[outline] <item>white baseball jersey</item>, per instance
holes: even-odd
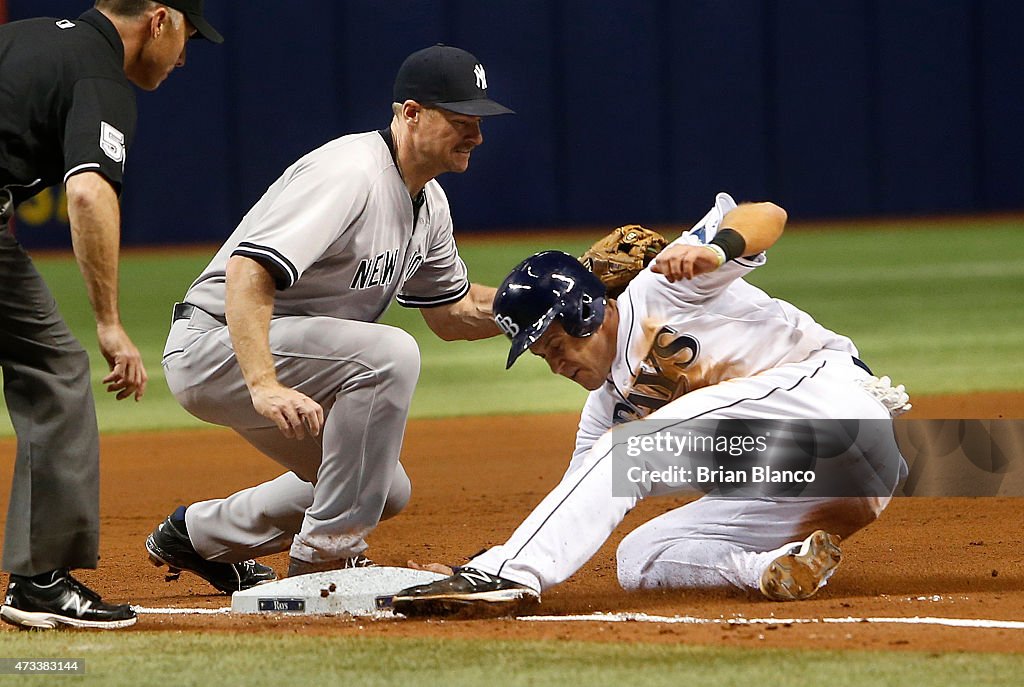
[[[378,320],[395,297],[401,305],[416,307],[439,305],[460,300],[470,288],[466,268],[456,249],[448,201],[440,185],[432,179],[425,187],[414,224],[414,204],[395,163],[389,142],[390,131],[353,134],[336,139],[302,157],[287,169],[254,206],[190,288],[184,300],[219,318],[224,316],[226,262],[234,254],[256,259],[274,275],[277,286],[273,316],[325,316],[371,322]]]
[[[806,313],[744,281],[744,276],[767,261],[764,253],[731,260],[713,272],[673,283],[647,268],[636,277],[618,299],[619,316],[617,354],[608,381],[589,395],[581,419],[573,458],[583,455],[602,434],[615,424],[644,417],[688,392],[734,378],[750,376],[786,363],[803,361],[816,352],[825,349],[858,355],[852,340],[824,328]],[[714,206],[696,225],[672,243],[704,245],[713,239],[725,215],[737,205],[727,193],[719,193]]]
[[[470,560],[469,566],[539,590],[562,582],[582,566],[598,549],[640,499],[692,487],[680,482],[637,482],[631,494],[614,494],[613,425],[650,416],[652,420],[707,418],[866,418],[891,421],[888,409],[860,385],[869,374],[853,361],[857,351],[850,340],[820,326],[809,315],[745,282],[742,277],[766,261],[764,254],[732,260],[711,273],[673,283],[646,268],[618,299],[617,353],[608,381],[589,395],[581,417],[573,458],[561,481],[504,543]],[[621,541],[617,554],[617,572],[622,588],[707,588],[727,585],[756,590],[763,570],[814,530],[826,527],[844,537],[871,522],[887,506],[889,496],[786,498],[734,498],[708,495],[647,522]],[[700,245],[710,242],[735,201],[722,192],[711,211],[676,242]],[[903,462],[889,433],[889,444],[871,434],[858,449],[866,455],[884,454],[894,464]],[[662,456],[652,454],[636,458],[652,469],[660,469]]]

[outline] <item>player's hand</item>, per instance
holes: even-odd
[[[324,421],[324,410],[317,402],[300,392],[275,382],[250,390],[254,408],[262,416],[273,421],[286,438],[303,439],[307,431],[312,436],[318,436]]]
[[[714,250],[707,247],[681,244],[676,244],[668,247],[657,256],[651,266],[651,271],[664,275],[671,283],[683,279],[691,279],[697,276],[716,270],[720,265],[720,259]]]
[[[144,394],[148,377],[139,351],[120,324],[97,325],[97,336],[99,347],[111,370],[109,374],[102,379],[102,383],[107,384],[107,392],[116,393],[116,400],[122,400],[133,395],[136,401],[140,400]]]
[[[444,564],[436,563],[419,564],[414,561],[410,560],[407,563],[407,567],[412,569],[432,572],[451,577],[455,572],[452,567]]]

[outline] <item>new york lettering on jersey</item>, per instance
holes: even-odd
[[[359,259],[349,285],[349,289],[360,290],[381,287],[388,292],[393,281],[398,278],[397,288],[399,288],[414,275],[424,260],[424,247],[423,242],[430,229],[430,209],[424,204],[416,218],[405,250],[398,248],[391,248],[376,252],[373,256]]]
[[[366,289],[374,287],[389,286],[395,277],[399,254],[398,248],[378,253],[372,258],[365,258],[360,260],[350,285],[351,289]]]

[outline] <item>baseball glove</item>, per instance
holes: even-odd
[[[599,278],[605,286],[609,299],[618,297],[634,277],[650,263],[667,245],[665,238],[658,233],[639,225],[627,225],[617,228],[591,246],[579,259],[582,264]]]

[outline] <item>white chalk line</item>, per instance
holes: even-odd
[[[521,621],[538,622],[631,622],[664,624],[721,625],[768,625],[772,626],[802,624],[862,624],[866,623],[889,624],[934,625],[971,628],[1024,630],[1024,622],[995,620],[934,617],[831,617],[809,618],[705,618],[689,616],[659,616],[640,613],[619,613],[615,614],[597,613],[588,615],[544,616],[525,616],[516,618]]]
[[[631,622],[661,624],[711,625],[763,625],[767,626],[821,624],[888,624],[931,625],[966,628],[1024,630],[1024,621],[935,617],[867,617],[769,618],[708,618],[692,616],[663,616],[640,613],[596,613],[585,615],[544,616],[523,616],[516,619],[525,622]],[[231,607],[215,608],[152,608],[132,606],[136,613],[144,615],[227,615],[231,613]]]
[[[137,614],[168,615],[225,615],[231,613],[231,607],[225,607],[213,609],[205,608],[150,608],[134,605],[131,607]]]

